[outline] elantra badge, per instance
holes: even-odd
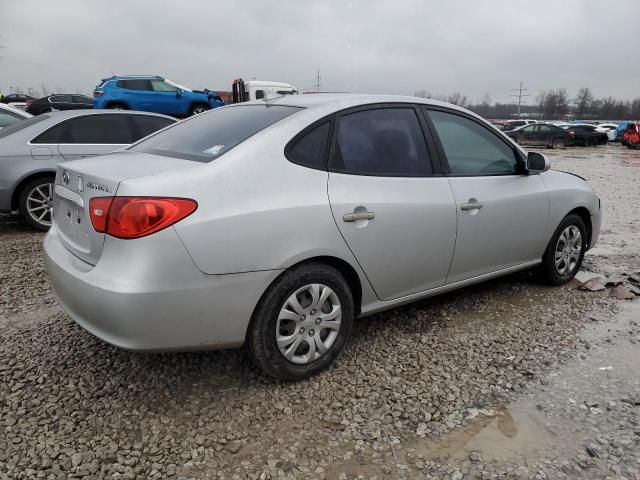
[[[82,176],[78,176],[77,191],[81,193],[84,191],[83,177]]]
[[[68,185],[70,181],[70,177],[67,171],[65,169],[62,174],[62,180],[65,185]]]

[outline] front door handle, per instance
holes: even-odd
[[[360,220],[371,220],[375,218],[375,213],[373,212],[364,212],[360,213],[349,213],[344,215],[343,217],[343,221],[346,222],[354,222]]]
[[[482,208],[484,204],[476,202],[472,202],[470,203],[465,203],[461,204],[461,210],[477,210]]]

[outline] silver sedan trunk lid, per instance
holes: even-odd
[[[180,169],[201,165],[200,163],[170,157],[128,152],[119,153],[63,163],[58,165],[54,189],[53,222],[58,230],[62,241],[66,248],[82,260],[95,266],[101,255],[106,234],[95,231],[92,225],[89,213],[89,201],[95,197],[115,196],[120,182],[133,178],[154,175]],[[139,196],[153,196],[155,192],[140,192]]]

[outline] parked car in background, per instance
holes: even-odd
[[[601,131],[607,134],[608,141],[612,141],[611,142],[615,141],[616,135],[616,131],[618,124],[614,123],[599,123],[596,129],[597,131]]]
[[[10,106],[6,104],[0,103],[0,129],[4,128],[19,122],[25,119],[32,117],[32,115],[24,111]]]
[[[513,139],[518,144],[526,146],[544,146],[550,148],[563,148],[574,143],[573,135],[569,132],[551,124],[537,123],[517,128],[517,129],[505,132],[506,135]]]
[[[525,120],[519,119],[517,120],[508,120],[504,122],[509,128],[506,129],[509,130],[513,130],[520,127],[537,123],[539,122],[532,120]]]
[[[627,121],[623,121],[618,124],[618,125],[615,131],[615,140],[613,141],[622,141],[622,138],[625,131],[629,122]]]
[[[490,123],[498,129],[498,130],[505,131],[511,130],[512,128],[509,124],[509,123],[502,121],[491,121]]]
[[[211,349],[247,346],[250,357],[267,374],[285,380],[301,380],[328,367],[347,343],[354,319],[494,277],[537,266],[551,285],[567,283],[580,268],[584,253],[596,243],[601,222],[600,201],[588,184],[577,176],[552,170],[544,155],[524,151],[480,117],[460,107],[419,98],[389,96],[316,94],[294,95],[225,107],[185,120],[119,153],[59,165],[55,185],[54,222],[44,241],[46,268],[60,304],[78,324],[107,342],[131,350]],[[79,179],[98,188],[76,189]]]
[[[31,100],[27,101],[27,106],[26,111],[33,115],[39,115],[46,112],[93,108],[93,103],[92,99],[84,95],[76,94],[54,94],[35,100]]]
[[[14,93],[7,95],[3,95],[0,101],[0,103],[4,103],[7,104],[16,102],[21,103],[25,103],[29,100],[35,100],[35,98],[29,95],[16,93]]]
[[[640,148],[640,139],[639,124],[640,122],[630,121],[627,125],[622,138],[622,144],[630,148]]]
[[[575,144],[591,147],[596,147],[599,145],[606,145],[608,141],[608,134],[602,131],[598,131],[596,125],[586,124],[573,124],[563,128],[569,132],[573,132],[573,139]]]
[[[41,114],[0,130],[0,212],[19,211],[26,223],[44,231],[50,226],[53,197],[53,182],[57,164],[63,161],[94,156],[122,148],[176,121],[172,118],[156,114],[137,112],[121,112],[94,110],[76,110]],[[71,187],[80,189],[91,186],[76,183]]]
[[[185,117],[199,114],[216,107],[223,106],[224,102],[216,92],[208,90],[197,91],[185,87],[159,76],[116,76],[103,79],[93,92],[93,104],[95,108],[117,109],[146,111],[160,113],[177,117]]]

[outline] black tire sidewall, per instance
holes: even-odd
[[[267,374],[280,380],[291,381],[301,380],[314,375],[330,366],[343,349],[350,336],[353,324],[354,310],[353,298],[347,282],[337,270],[328,265],[313,263],[301,265],[281,275],[266,291],[255,310],[248,329],[246,342],[251,358],[258,367]],[[342,312],[341,325],[338,336],[330,350],[317,360],[305,365],[294,364],[285,359],[276,344],[276,328],[278,315],[287,298],[299,288],[312,283],[319,283],[329,286],[339,298]]]
[[[42,177],[33,180],[26,184],[22,189],[19,195],[18,202],[18,206],[19,212],[24,222],[33,228],[42,231],[48,231],[49,227],[39,224],[29,215],[27,207],[27,198],[30,191],[40,185],[53,184],[55,180],[53,177]]]
[[[205,111],[212,109],[209,106],[205,104],[195,104],[191,107],[190,111],[190,115],[192,116],[196,115],[195,110],[199,108],[204,108]],[[205,112],[200,112],[203,113]]]
[[[586,225],[581,217],[576,214],[569,214],[564,218],[555,231],[545,251],[541,267],[543,275],[548,282],[553,285],[561,285],[570,281],[580,269],[586,252],[586,246],[588,242]],[[561,275],[557,272],[555,264],[555,248],[560,234],[571,225],[575,225],[580,231],[583,241],[580,255],[576,267],[566,275]]]

